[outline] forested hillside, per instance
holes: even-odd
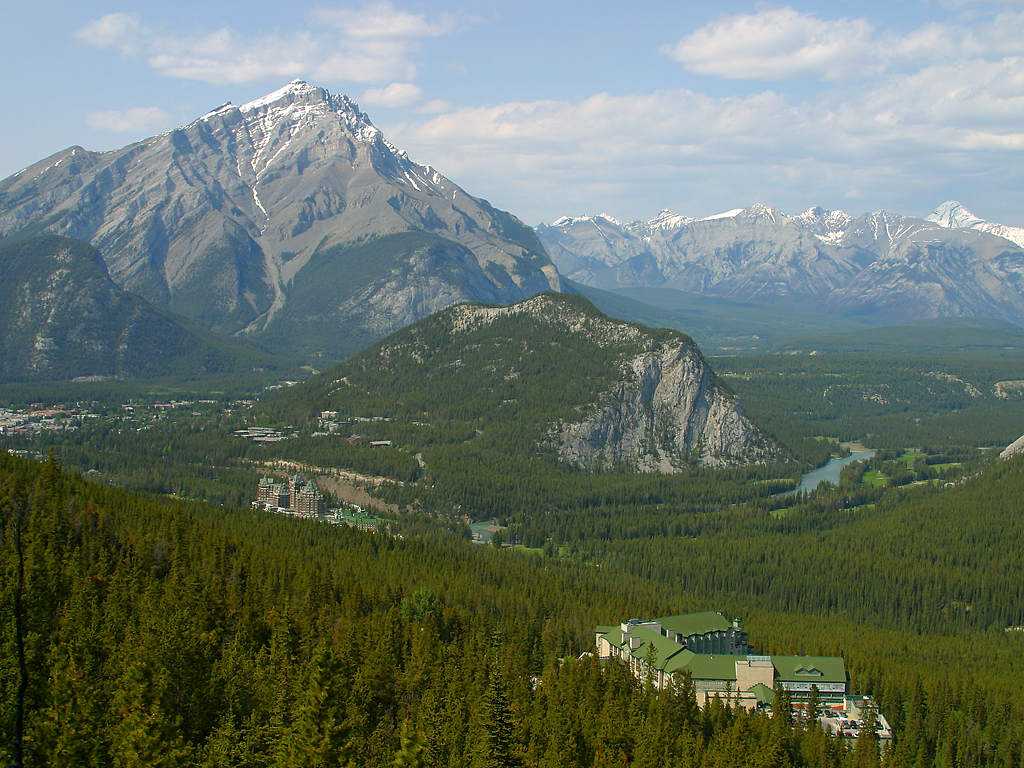
[[[712,706],[697,712],[685,681],[671,691],[655,695],[615,665],[603,668],[575,655],[589,647],[596,622],[711,605],[710,596],[604,569],[531,558],[442,538],[399,540],[271,516],[140,497],[64,475],[56,466],[0,457],[0,508],[3,514],[0,661],[1,754],[6,763],[23,747],[25,765],[476,766],[876,766],[877,746],[866,738],[847,750],[818,731]],[[797,645],[804,652],[843,652],[857,688],[874,692],[900,735],[885,762],[892,766],[1016,766],[1021,759],[1023,709],[1015,694],[1024,679],[1018,633],[916,634],[835,619],[761,611],[750,613],[751,641],[764,650]],[[740,593],[744,577],[724,576],[724,586]],[[998,482],[1006,491],[1021,475],[1016,468]]]
[[[509,458],[540,454],[569,465],[598,470],[623,469],[669,473],[694,466],[726,466],[773,462],[785,458],[780,447],[746,418],[736,397],[721,383],[689,336],[674,331],[652,328],[610,319],[581,297],[547,293],[507,307],[461,304],[398,332],[370,350],[281,395],[266,406],[274,416],[308,420],[323,409],[337,411],[343,419],[402,420],[454,434],[465,444],[464,432],[484,438],[475,442]]]
[[[680,534],[614,541],[592,541],[579,546],[588,558],[702,594],[717,594],[749,605],[768,604],[782,609],[805,612],[836,613],[848,618],[923,631],[957,630],[967,627],[997,631],[1024,625],[1024,581],[1014,575],[1024,568],[1024,557],[1017,542],[1024,540],[1024,519],[1018,502],[1024,492],[1024,462],[999,463],[956,487],[921,486],[908,493],[891,490],[875,498],[873,503],[857,505],[840,491],[820,494],[816,499],[770,515],[742,509],[694,520],[690,528]]]
[[[226,373],[244,374],[274,366],[273,360],[250,345],[194,329],[185,320],[121,289],[112,281],[99,252],[85,242],[42,232],[28,232],[0,239],[0,358],[0,382],[32,382],[86,378],[109,378],[175,376],[187,379]]]

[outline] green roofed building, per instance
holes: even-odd
[[[702,706],[712,697],[729,698],[733,703],[752,709],[771,706],[775,684],[779,684],[797,701],[808,699],[812,686],[817,688],[820,701],[826,705],[841,705],[846,699],[847,679],[844,661],[838,657],[796,656],[764,656],[752,654],[746,635],[738,619],[728,619],[717,611],[669,616],[650,620],[630,619],[616,626],[599,626],[596,630],[597,656],[603,659],[619,659],[626,663],[638,679],[651,679],[659,688],[668,684],[674,674],[689,673],[696,691],[698,704]]]

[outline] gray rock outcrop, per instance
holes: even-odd
[[[999,455],[1000,459],[1004,460],[1008,460],[1024,453],[1024,436],[1022,436],[1002,450]]]
[[[779,448],[745,416],[737,399],[720,385],[696,346],[687,338],[652,344],[639,354],[624,361],[621,379],[610,392],[604,393],[590,415],[581,420],[559,424],[552,433],[562,459],[581,466],[627,464],[643,471],[672,472],[684,465],[695,462],[711,466],[758,462],[780,457]]]

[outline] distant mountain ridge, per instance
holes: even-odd
[[[72,146],[0,182],[0,235],[37,223],[56,233],[87,241],[99,249],[116,284],[221,332],[243,333],[313,355],[335,358],[452,303],[469,300],[505,303],[559,287],[559,276],[531,228],[468,193],[432,167],[417,164],[391,144],[349,97],[297,80],[265,96],[238,106],[226,103],[182,127],[110,152],[92,152]]]
[[[762,203],[696,219],[665,210],[649,221],[621,222],[609,215],[563,217],[536,230],[560,272],[573,281],[598,288],[667,287],[692,293],[746,301],[801,301],[824,310],[900,321],[949,317],[990,317],[1024,323],[1024,249],[1014,241],[1016,229],[979,220],[956,203],[944,203],[927,220],[881,211],[856,217],[844,211],[814,207],[793,216]]]

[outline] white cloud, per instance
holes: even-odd
[[[685,89],[622,95],[599,93],[580,100],[518,101],[452,111],[402,126],[394,138],[421,162],[429,162],[473,190],[533,221],[554,215],[607,208],[626,216],[645,214],[684,199],[696,201],[685,213],[706,213],[763,198],[780,205],[835,204],[862,197],[901,209],[956,179],[967,189],[971,183],[1006,190],[1024,182],[1024,59],[1009,57],[996,61],[974,60],[928,66],[914,73],[882,76],[865,88],[823,92],[798,100],[770,90],[746,96],[717,97]]]
[[[136,14],[111,13],[86,24],[74,34],[77,40],[94,47],[114,50],[126,56],[141,56],[153,70],[165,76],[218,84],[242,83],[306,75],[329,82],[379,83],[414,80],[416,73],[415,59],[421,40],[448,34],[455,28],[454,18],[443,14],[436,20],[402,10],[387,2],[353,7],[320,7],[310,15],[313,23],[291,32],[265,35],[246,35],[228,27],[191,35],[148,27]]]
[[[321,7],[314,10],[312,14],[314,20],[337,27],[348,37],[366,39],[412,39],[442,36],[452,31],[455,25],[455,18],[448,14],[442,14],[432,21],[423,15],[411,13],[397,8],[390,2],[368,3],[359,9],[348,7]]]
[[[1005,149],[1024,144],[1024,58],[1010,57],[997,61],[969,60],[926,67],[915,73],[892,78],[867,91],[854,106],[864,118],[864,130],[883,135],[887,141],[933,145],[948,149],[980,149],[984,148]],[[848,107],[846,113],[852,122],[854,116]]]
[[[105,15],[90,22],[75,32],[75,39],[94,47],[114,49],[126,55],[130,55],[136,53],[141,45],[144,37],[144,33],[141,22],[137,16],[119,12]]]
[[[416,77],[416,68],[406,44],[383,40],[361,41],[345,46],[339,46],[331,53],[311,64],[312,71],[316,77],[331,81],[347,81],[361,83],[371,83],[386,82],[390,80],[410,80]]]
[[[430,99],[418,106],[416,112],[423,115],[441,113],[449,110],[453,107],[448,101],[441,99]]]
[[[730,78],[771,80],[800,75],[834,78],[875,66],[872,60],[876,44],[875,33],[871,24],[863,19],[826,20],[788,8],[765,9],[757,13],[725,16],[696,30],[665,50],[668,55],[688,69],[700,73]]]
[[[900,209],[921,198],[969,196],[972,183],[980,196],[1017,200],[1024,183],[1024,19],[1019,4],[896,33],[856,17],[830,20],[788,8],[765,8],[749,14],[725,16],[690,33],[665,52],[689,70],[725,78],[771,81],[800,76],[826,82],[813,90],[763,89],[753,94],[724,96],[683,89],[625,94],[596,93],[584,99],[515,101],[458,109],[440,99],[426,99],[415,81],[419,45],[457,28],[452,18],[413,13],[375,2],[358,13],[350,7],[317,8],[310,25],[272,35],[251,36],[226,28],[192,36],[151,30],[136,16],[113,13],[87,25],[76,36],[85,43],[140,58],[165,75],[227,84],[304,75],[330,82],[365,83],[360,101],[366,106],[408,107],[413,117],[387,126],[392,138],[421,161],[437,166],[472,190],[534,221],[550,214],[606,208],[630,217],[677,204],[688,213],[710,212],[761,198],[781,205],[836,204],[859,198]],[[130,118],[102,112],[105,126],[130,125]]]
[[[170,77],[214,83],[242,83],[276,78],[283,79],[307,73],[309,61],[315,57],[318,50],[317,42],[307,33],[299,33],[288,37],[268,36],[246,39],[226,27],[201,36],[193,37],[156,36],[148,44],[147,63],[159,73]]]
[[[397,82],[381,88],[367,90],[359,98],[360,103],[365,105],[392,108],[409,106],[419,101],[423,95],[421,89],[413,83]]]
[[[868,20],[860,18],[829,20],[786,7],[761,10],[757,13],[725,16],[699,28],[662,51],[690,71],[727,78],[769,81],[804,76],[826,80],[872,77],[891,69],[901,70],[962,57],[978,56],[987,57],[1024,53],[1024,37],[1018,33],[1024,24],[1024,12],[1006,11],[985,22],[970,25],[930,23],[904,34],[878,31]]]
[[[86,122],[92,129],[120,133],[140,133],[166,127],[171,121],[171,116],[159,107],[134,107],[123,110],[107,110],[90,112],[86,117]]]

